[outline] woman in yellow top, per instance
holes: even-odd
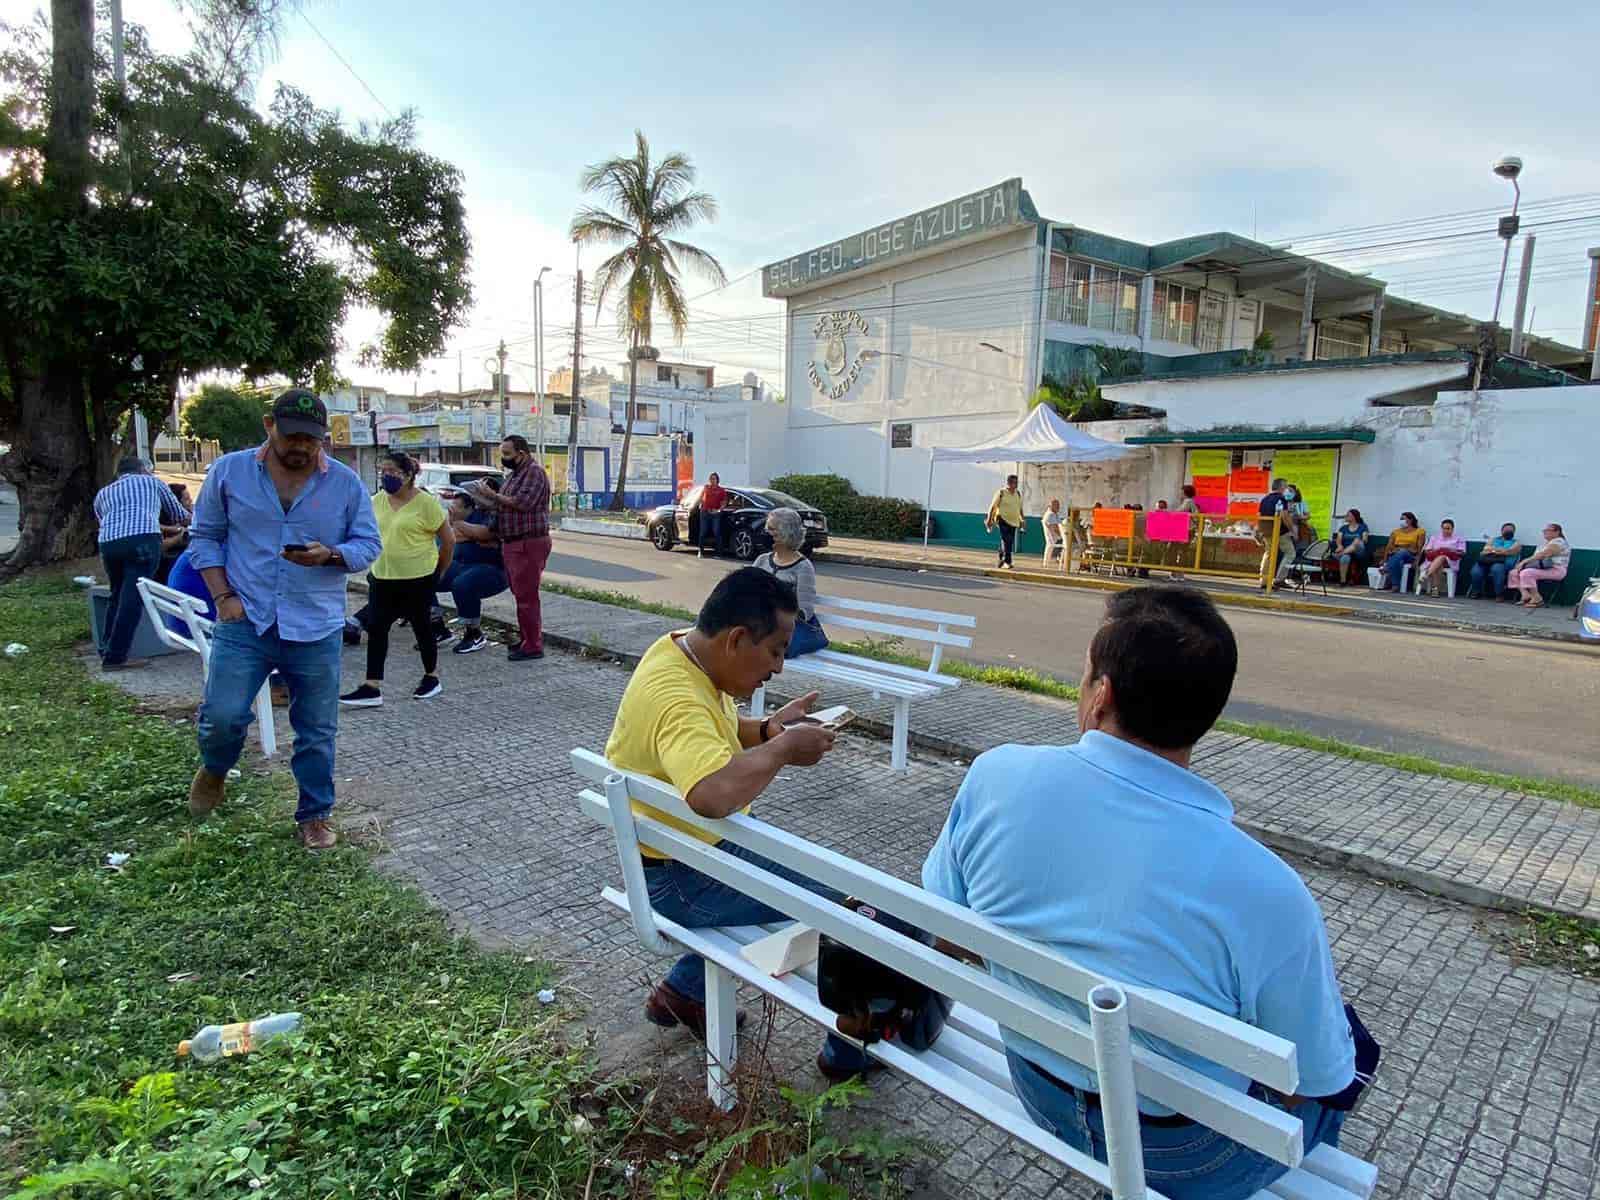
[[[416,636],[425,674],[413,693],[415,699],[429,699],[443,691],[437,672],[437,644],[430,627],[437,575],[450,567],[455,537],[437,498],[415,486],[420,465],[406,453],[397,451],[387,454],[379,469],[382,489],[371,497],[381,538],[382,552],[371,568],[368,657],[364,684],[339,698],[346,707],[377,707],[383,705],[381,689],[391,627],[398,618],[405,618]]]
[[[1405,568],[1419,559],[1427,539],[1427,532],[1420,527],[1417,516],[1412,512],[1406,511],[1401,513],[1401,525],[1389,534],[1385,549],[1385,557],[1381,565],[1385,573],[1385,583],[1380,590],[1404,592],[1403,579]]]
[[[1013,556],[1016,537],[1025,522],[1022,501],[1018,488],[1018,476],[1011,475],[1006,478],[1006,485],[996,493],[987,514],[985,524],[986,531],[992,532],[998,524],[1002,536],[998,554],[998,568],[1013,569]]]

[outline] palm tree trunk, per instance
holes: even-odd
[[[641,339],[640,331],[636,328],[633,335],[630,362],[629,394],[625,414],[625,429],[617,478],[617,486],[610,505],[610,511],[622,511],[625,507],[626,476],[636,411],[636,398],[638,363],[637,353]]]

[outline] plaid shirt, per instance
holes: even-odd
[[[118,478],[97,493],[94,503],[94,512],[100,524],[98,540],[102,544],[128,537],[160,534],[162,525],[189,525],[190,516],[166,483],[152,474],[129,474]]]
[[[502,541],[531,537],[543,537],[549,534],[548,514],[550,495],[550,486],[547,474],[537,462],[531,458],[525,464],[513,472],[504,483],[499,494],[501,502],[498,517],[498,533]]]

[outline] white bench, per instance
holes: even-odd
[[[951,629],[976,629],[976,617],[823,595],[817,597],[815,611],[827,632],[841,628],[929,644],[932,648],[928,667],[918,668],[868,659],[829,648],[786,661],[783,672],[868,689],[874,698],[889,697],[894,703],[891,769],[906,770],[910,702],[930,698],[960,685],[960,679],[939,672],[945,647],[971,648],[973,637]],[[759,719],[765,712],[765,687],[752,695],[751,714]],[[877,618],[897,618],[894,622]]]
[[[148,578],[142,578],[136,583],[150,623],[163,643],[176,649],[193,651],[200,656],[203,680],[208,677],[213,620],[205,616],[206,605],[196,598]],[[271,757],[277,748],[269,683],[264,683],[253,704],[261,750],[264,756]],[[169,616],[178,619],[190,632],[186,635],[173,631],[164,619]]]
[[[787,925],[686,929],[651,910],[639,848],[644,843],[940,991],[955,1002],[948,1024],[932,1049],[915,1054],[894,1043],[875,1042],[867,1052],[1123,1199],[1160,1196],[1145,1186],[1136,1096],[1143,1094],[1291,1168],[1255,1200],[1353,1200],[1370,1196],[1378,1177],[1375,1166],[1326,1145],[1304,1155],[1301,1123],[1287,1112],[1218,1083],[1131,1040],[1130,1030],[1166,1040],[1290,1096],[1299,1085],[1294,1044],[1171,994],[1119,984],[913,885],[745,815],[714,822],[697,816],[674,790],[650,778],[614,769],[602,756],[578,748],[570,755],[575,770],[589,785],[578,795],[581,809],[613,832],[625,889],[605,888],[602,898],[629,915],[645,949],[664,956],[689,950],[705,958],[708,1094],[723,1109],[733,1106],[736,1045],[735,988],[741,980],[831,1030],[836,1016],[818,1002],[813,966],[779,978],[767,975],[742,956],[742,947]],[[1013,1091],[1000,1037],[1002,1024],[1097,1072],[1107,1134],[1109,1166],[1084,1155],[1031,1121]],[[978,969],[955,960],[655,819],[634,816],[630,800],[651,806],[874,906],[1089,1006],[1086,1022]]]

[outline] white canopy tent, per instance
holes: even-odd
[[[998,437],[970,447],[933,447],[930,457],[924,527],[924,549],[928,545],[931,520],[931,503],[934,468],[938,462],[964,462],[971,463],[1000,461],[1022,463],[1061,462],[1067,464],[1069,482],[1071,462],[1100,462],[1121,459],[1136,453],[1141,448],[1104,440],[1080,431],[1059,416],[1049,405],[1040,404],[1016,425]]]

